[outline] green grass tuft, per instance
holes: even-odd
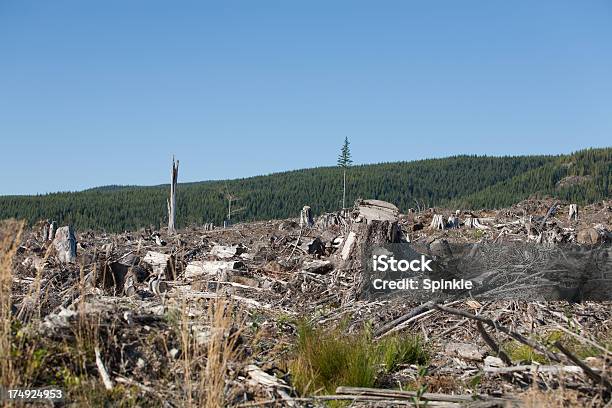
[[[394,336],[383,339],[379,345],[382,361],[387,372],[395,371],[401,364],[412,364],[425,365],[428,361],[429,357],[424,344],[419,336]]]
[[[344,334],[341,328],[326,331],[315,329],[311,326],[303,322],[298,325],[298,338],[295,358],[290,365],[293,384],[302,395],[322,393],[334,393],[337,386],[373,387],[379,373],[394,371],[400,364],[423,364],[427,362],[428,355],[420,338],[413,336],[403,337],[397,336],[386,338],[378,342],[373,341],[371,331],[367,328],[358,333],[351,335]]]

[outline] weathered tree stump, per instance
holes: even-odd
[[[157,276],[161,276],[168,280],[174,280],[179,272],[180,265],[175,256],[152,251],[148,251],[143,258],[143,263],[150,265],[153,271],[153,274]]]
[[[50,223],[47,219],[46,221],[42,221],[39,223],[40,227],[40,237],[41,241],[45,242],[48,240]]]
[[[475,217],[469,216],[465,220],[464,224],[467,228],[474,229],[472,228],[483,229],[489,229],[489,227],[480,223],[479,219]]]
[[[48,220],[41,220],[36,223],[33,228],[38,230],[38,236],[42,242],[52,241],[54,236],[55,228],[55,223]]]
[[[340,225],[342,222],[341,217],[339,213],[326,213],[318,217],[316,222],[316,226],[322,229],[326,229],[334,225]]]
[[[451,215],[448,220],[447,226],[451,229],[455,229],[459,228],[459,218],[453,215]]]
[[[568,221],[577,221],[578,219],[578,208],[577,204],[570,204],[569,209]]]
[[[56,226],[56,225],[55,221],[53,221],[49,224],[49,228],[47,237],[47,241],[53,241],[56,231],[55,232]]]
[[[301,212],[300,217],[300,226],[302,227],[307,226],[305,227],[310,227],[314,226],[314,222],[312,214],[311,207],[309,206],[304,206]]]
[[[443,230],[445,229],[445,224],[443,216],[440,214],[434,214],[429,228]]]
[[[464,224],[467,228],[472,229],[476,226],[474,226],[475,219],[474,217],[468,216],[465,220]]]
[[[71,263],[75,261],[77,256],[76,247],[76,238],[73,230],[71,226],[63,226],[65,227],[58,228],[53,241],[53,245],[57,253],[57,256],[60,261],[66,263]]]
[[[401,232],[397,222],[387,220],[383,221],[373,220],[367,223],[360,223],[354,224],[353,230],[349,235],[342,252],[346,254],[346,267],[355,273],[355,280],[351,289],[344,298],[344,302],[349,302],[363,297],[371,283],[371,275],[364,273],[365,269],[363,264],[370,256],[372,249],[376,247],[381,247],[386,244],[401,242]]]
[[[577,235],[576,240],[579,244],[593,245],[597,244],[601,242],[601,237],[598,231],[594,228],[586,228],[579,231]]]
[[[365,294],[371,282],[369,274],[365,272],[366,268],[363,263],[370,259],[371,251],[386,244],[402,242],[402,233],[398,224],[399,218],[399,210],[393,204],[377,200],[357,200],[353,215],[353,221],[350,225],[350,230],[345,237],[340,256],[343,262],[342,269],[354,275],[354,281],[351,288],[343,299],[343,303],[350,302],[360,298]]]

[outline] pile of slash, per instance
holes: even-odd
[[[25,231],[14,261],[12,295],[14,317],[34,328],[41,342],[72,342],[83,316],[97,324],[95,352],[83,367],[110,392],[114,389],[135,393],[140,406],[182,406],[198,383],[183,380],[190,374],[185,361],[189,345],[209,350],[216,329],[208,311],[211,304],[223,298],[238,312],[225,336],[234,336],[236,351],[224,367],[225,404],[233,406],[321,406],[342,401],[351,406],[493,407],[498,406],[607,406],[611,390],[612,301],[564,301],[462,298],[450,301],[415,301],[400,294],[374,297],[362,296],[362,248],[373,243],[404,242],[430,255],[458,243],[505,243],[519,241],[543,250],[562,243],[586,247],[609,247],[612,210],[608,201],[579,208],[551,200],[528,200],[505,210],[472,212],[436,209],[400,213],[394,205],[376,200],[359,200],[351,210],[313,217],[306,206],[295,220],[279,220],[238,224],[226,228],[192,227],[174,232],[148,229],[118,234],[58,228],[45,223]],[[405,365],[377,382],[377,388],[339,387],[334,394],[299,395],[292,383],[290,361],[295,358],[298,320],[320,329],[341,327],[348,335],[370,326],[375,340],[401,332],[422,336],[432,357],[425,372],[415,365]],[[62,382],[57,372],[37,373],[32,385],[45,386],[52,379]],[[417,381],[427,386],[425,393],[409,389]],[[607,260],[608,275],[602,278],[612,279],[612,270]]]

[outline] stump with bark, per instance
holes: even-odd
[[[347,262],[346,267],[355,273],[355,279],[352,289],[345,298],[345,302],[363,298],[367,293],[372,277],[365,273],[365,266],[363,263],[370,259],[370,255],[373,248],[380,247],[388,244],[401,242],[401,233],[397,221],[382,221],[374,220],[367,223],[358,223],[354,229],[354,241],[348,253]]]
[[[398,222],[399,211],[392,204],[376,200],[365,200],[358,202],[354,211],[355,220],[350,225],[350,231],[346,237],[341,252],[341,257],[343,261],[343,270],[348,271],[355,276],[351,289],[344,298],[344,302],[349,302],[367,296],[367,291],[371,282],[370,276],[365,273],[365,266],[362,262],[367,262],[373,248],[380,247],[386,244],[402,242],[402,234]]]

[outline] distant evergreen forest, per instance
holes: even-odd
[[[534,195],[549,195],[582,204],[610,197],[610,180],[612,172],[612,148],[583,150],[569,155],[496,157],[480,156],[456,156],[447,158],[353,166],[347,172],[347,204],[358,198],[376,198],[394,203],[404,212],[409,208],[439,206],[467,209],[498,208],[507,206]],[[342,170],[337,167],[321,167],[233,180],[190,183],[179,183],[177,190],[177,225],[182,227],[210,222],[220,226],[227,215],[227,192],[238,198],[231,205],[237,212],[231,216],[233,222],[296,217],[303,205],[310,205],[316,214],[340,209],[342,198]],[[170,185],[148,187],[128,186],[108,186],[77,192],[66,192],[32,196],[0,196],[0,219],[9,218],[25,219],[31,224],[42,218],[56,220],[60,225],[72,224],[79,230],[92,229],[113,232],[132,230],[151,225],[160,226],[167,224],[166,203]]]

